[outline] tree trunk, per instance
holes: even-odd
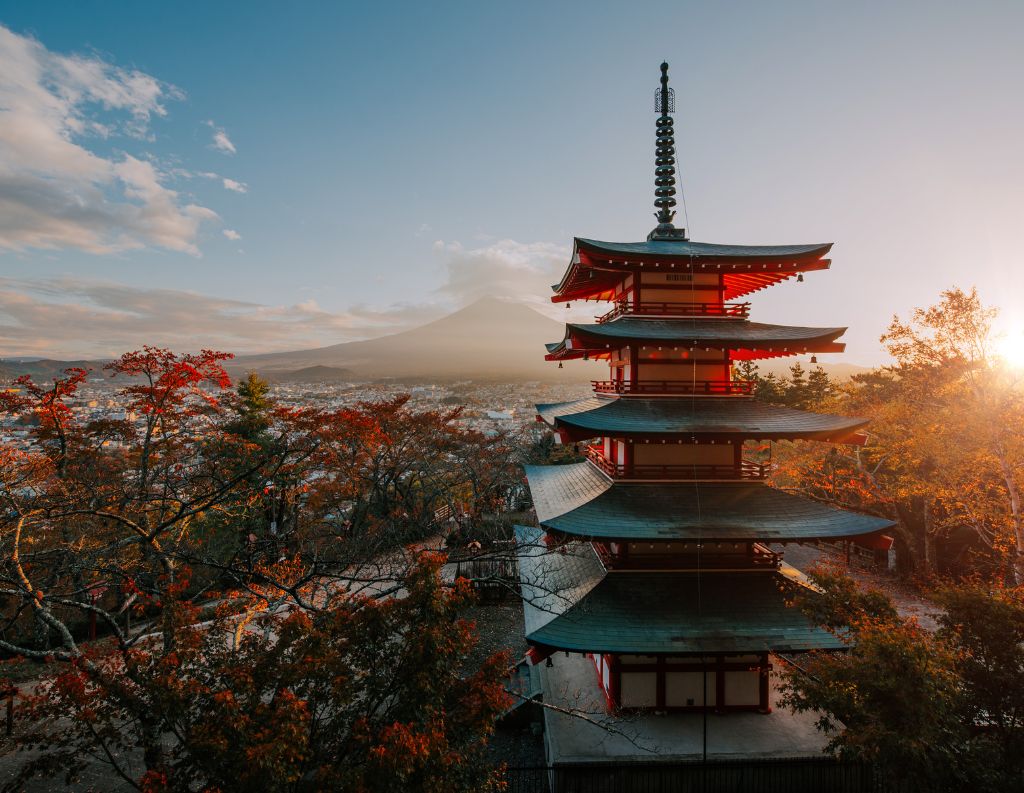
[[[930,574],[934,572],[936,568],[936,561],[935,554],[936,550],[931,518],[931,503],[929,498],[925,497],[923,500],[923,507],[922,512],[924,528],[923,537],[926,573]]]
[[[1021,496],[1014,473],[1001,439],[995,445],[995,451],[1009,499],[1010,512],[1014,535],[1014,541],[1015,554],[1013,558],[1013,567],[1015,584],[1019,585],[1024,584],[1024,518],[1021,514]]]
[[[143,716],[141,721],[144,762],[147,771],[159,771],[165,768],[165,756],[159,719]]]

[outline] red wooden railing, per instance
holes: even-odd
[[[645,380],[634,383],[623,381],[608,380],[600,381],[591,381],[595,392],[620,394],[649,395],[679,394],[686,395],[752,395],[754,385],[753,381],[733,380],[701,380],[691,381]]]
[[[719,317],[746,318],[749,314],[750,302],[734,303],[708,302],[655,302],[645,301],[635,302],[627,300],[617,303],[615,307],[602,316],[595,318],[599,325],[623,315],[706,317]]]
[[[649,465],[621,465],[613,462],[606,457],[600,444],[586,447],[586,455],[591,462],[608,475],[618,479],[716,480],[760,480],[767,477],[767,465],[744,460],[738,465],[693,464]]]

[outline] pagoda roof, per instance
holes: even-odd
[[[683,239],[658,239],[632,243],[617,243],[575,238],[572,260],[561,281],[553,286],[554,302],[586,298],[609,299],[612,289],[627,274],[647,268],[659,271],[720,273],[724,276],[725,299],[730,300],[768,286],[806,271],[827,269],[831,261],[821,258],[831,250],[832,243],[765,246],[727,245],[696,242]]]
[[[519,563],[528,643],[568,651],[637,654],[674,654],[792,652],[846,647],[837,637],[811,623],[801,611],[786,604],[793,588],[805,585],[777,571],[741,573],[715,572],[601,572],[600,562],[589,543],[567,549],[546,549],[540,529],[516,526],[520,550]]]
[[[602,352],[614,343],[634,341],[681,346],[712,346],[725,349],[763,350],[775,355],[799,354],[805,352],[843,352],[845,344],[834,342],[846,331],[845,327],[818,328],[757,323],[741,319],[691,319],[687,318],[657,319],[624,316],[607,323],[591,324],[567,323],[565,336],[562,341],[547,345],[549,360],[580,357],[585,353]]]
[[[697,242],[685,239],[653,240],[626,243],[608,242],[584,238],[575,238],[577,249],[615,259],[625,257],[668,259],[674,258],[719,263],[778,263],[820,258],[829,252],[833,243],[824,243],[793,245],[740,245]]]
[[[576,401],[535,405],[541,419],[576,441],[597,436],[679,436],[708,438],[809,439],[844,441],[869,423],[866,419],[820,414],[743,398],[614,398],[596,396]]]
[[[758,483],[741,482],[733,483],[681,482],[649,484],[613,483],[590,463],[550,466],[525,466],[538,520],[546,528],[560,534],[603,540],[698,540],[787,542],[850,537],[881,532],[894,526],[891,520],[842,510]]]

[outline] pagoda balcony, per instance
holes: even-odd
[[[644,396],[674,395],[749,396],[753,394],[755,384],[751,381],[741,380],[698,380],[694,381],[664,380],[645,380],[634,383],[626,381],[606,380],[600,381],[591,381],[595,393]]]
[[[768,465],[742,460],[739,465],[691,464],[649,465],[622,465],[609,460],[605,455],[600,445],[591,445],[586,448],[586,455],[590,462],[610,477],[619,480],[638,480],[695,481],[718,480],[730,481],[745,480],[764,480],[768,474]]]
[[[596,318],[597,324],[602,324],[624,315],[660,317],[695,317],[708,318],[717,317],[746,319],[749,314],[750,302],[729,303],[715,302],[638,302],[625,300],[617,303],[615,307],[602,316]]]
[[[609,570],[665,570],[688,571],[758,570],[773,571],[780,569],[783,555],[773,551],[761,543],[752,543],[738,551],[736,544],[710,542],[700,543],[669,543],[649,544],[645,551],[623,552],[623,547],[605,542],[595,542],[591,544],[605,568]]]

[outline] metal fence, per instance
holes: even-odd
[[[872,765],[864,763],[842,762],[828,758],[810,758],[715,760],[706,762],[565,765],[507,768],[505,777],[507,793],[896,793],[885,785]]]

